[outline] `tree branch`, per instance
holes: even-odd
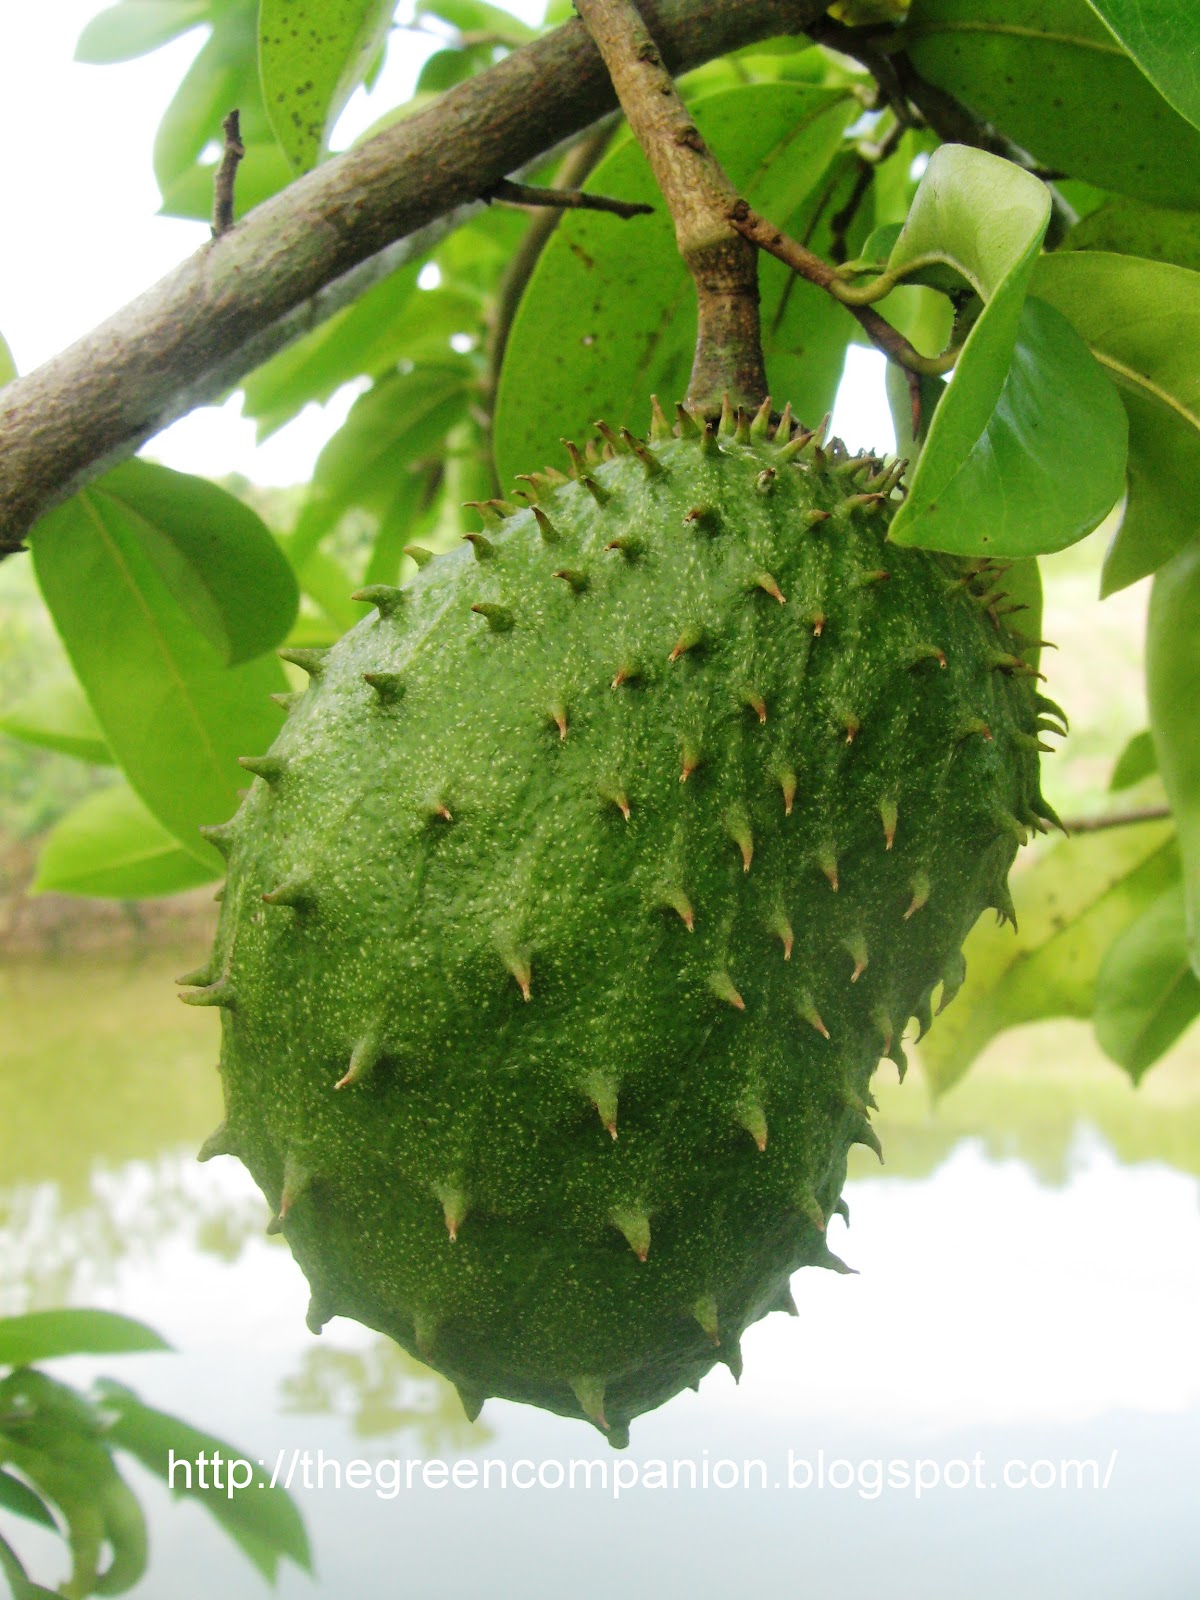
[[[298,179],[61,355],[0,391],[0,545],[17,543],[39,516],[194,406],[216,398],[318,316],[321,296],[390,246],[483,195],[507,176],[613,108],[614,94],[602,61],[581,22],[573,21],[519,49],[419,112]],[[669,71],[678,72],[755,40],[806,29],[822,14],[823,0],[645,0],[646,15]]]
[[[768,393],[761,343],[756,249],[731,226],[730,215],[738,194],[708,148],[681,98],[650,31],[633,0],[576,0],[577,8],[603,56],[622,107],[648,161],[673,220],[678,249],[696,284],[698,326],[696,348],[686,401],[707,416],[719,414],[727,396],[734,405],[756,410]]]

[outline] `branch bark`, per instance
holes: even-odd
[[[699,329],[686,402],[703,416],[718,416],[724,403],[756,411],[768,393],[759,324],[757,252],[729,223],[737,192],[706,145],[682,99],[634,0],[576,0],[577,8],[601,52],[628,121],[643,150],[672,217],[678,250],[695,283]]]
[[[404,238],[484,195],[505,177],[612,109],[616,101],[607,71],[583,24],[576,20],[515,51],[489,70],[449,91],[434,105],[303,176],[59,356],[0,391],[0,546],[12,547],[44,512],[135,449],[184,412],[221,395],[331,305],[336,285]],[[824,0],[645,0],[645,14],[666,64],[674,74],[757,39],[803,31],[822,15]]]

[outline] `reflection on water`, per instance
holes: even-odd
[[[882,1495],[680,1490],[627,1496],[410,1491],[401,1499],[323,1490],[299,1495],[317,1553],[321,1593],[597,1596],[636,1569],[638,1591],[716,1595],[754,1571],[758,1581],[898,1596],[1144,1596],[1183,1600],[1200,1452],[1200,1038],[1186,1039],[1137,1091],[1097,1055],[1085,1028],[1064,1023],[1006,1037],[936,1110],[915,1072],[901,1089],[886,1066],[877,1085],[886,1167],[856,1150],[848,1193],[854,1227],[833,1246],[862,1271],[856,1279],[810,1271],[796,1279],[800,1321],[773,1316],[746,1335],[746,1374],[738,1391],[724,1368],[636,1427],[628,1457],[762,1458],[785,1473],[788,1451],[852,1459],[985,1454],[991,1459],[1120,1455],[1120,1469],[1105,1495]],[[213,1016],[178,1006],[169,978],[195,962],[188,952],[132,965],[103,963],[0,969],[0,1312],[65,1303],[109,1304],[160,1327],[179,1354],[60,1365],[64,1377],[83,1380],[106,1368],[161,1404],[265,1457],[283,1449],[352,1457],[601,1457],[605,1448],[581,1425],[491,1402],[480,1424],[467,1425],[453,1389],[393,1345],[340,1318],[317,1341],[303,1326],[307,1289],[281,1241],[265,1238],[266,1204],[236,1162],[196,1166],[192,1153],[220,1116]],[[186,1507],[174,1507],[145,1479],[156,1553],[141,1595],[258,1595],[260,1584]],[[312,1593],[309,1581],[289,1573],[284,1594]]]
[[[305,1352],[298,1371],[280,1384],[281,1411],[290,1415],[334,1414],[346,1420],[355,1439],[392,1439],[403,1433],[407,1449],[423,1456],[469,1453],[487,1448],[495,1437],[483,1418],[474,1425],[467,1421],[455,1390],[390,1340],[379,1337],[365,1347],[353,1350],[326,1345]]]

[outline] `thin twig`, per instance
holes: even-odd
[[[615,198],[591,193],[580,189],[532,186],[503,179],[482,196],[488,202],[498,202],[521,206],[542,207],[561,210],[568,209],[582,209],[612,214],[623,219],[652,214],[655,208],[649,204],[623,201]]]
[[[245,148],[240,135],[240,112],[236,108],[227,114],[222,123],[224,138],[223,154],[215,176],[212,232],[213,238],[219,238],[229,231],[234,223],[234,190],[238,167],[245,154]]]
[[[1119,827],[1169,819],[1173,813],[1167,805],[1155,805],[1114,814],[1068,819],[1062,825],[1067,835],[1096,832]]]
[[[872,342],[895,363],[913,374],[935,376],[950,370],[959,352],[952,349],[937,357],[925,357],[894,327],[869,306],[848,303],[839,292],[844,286],[835,269],[810,250],[752,211],[744,200],[738,200],[731,212],[731,222],[745,237],[781,261],[795,272],[825,290],[858,320]]]
[[[696,284],[698,327],[695,354],[687,395],[689,403],[704,414],[718,414],[725,394],[733,404],[756,409],[768,393],[760,332],[756,250],[730,223],[730,210],[737,193],[698,130],[641,15],[631,0],[577,0],[576,7],[603,57],[626,117],[644,152],[674,222],[678,249]]]

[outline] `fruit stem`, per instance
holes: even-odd
[[[627,119],[644,152],[673,219],[679,251],[696,285],[698,321],[696,349],[686,400],[690,407],[712,417],[720,413],[725,393],[732,405],[756,410],[768,393],[761,341],[756,246],[733,226],[729,216],[739,196],[700,134],[633,0],[577,0],[576,8],[602,56]]]

